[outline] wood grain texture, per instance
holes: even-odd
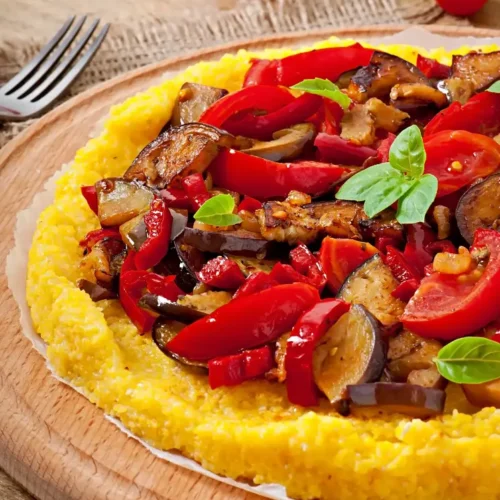
[[[134,440],[128,438],[104,418],[102,412],[77,393],[50,376],[43,360],[20,331],[17,307],[7,287],[6,276],[1,274],[0,282],[0,467],[41,500],[83,499],[87,500],[116,499],[224,499],[249,500],[257,497],[156,458]],[[12,246],[16,212],[27,207],[46,181],[62,164],[71,160],[78,148],[84,145],[95,124],[106,114],[110,106],[149,86],[166,71],[177,70],[201,58],[215,58],[226,52],[245,47],[261,47],[265,45],[284,45],[321,38],[330,35],[361,37],[377,36],[394,33],[400,28],[378,27],[353,30],[327,31],[283,37],[275,36],[249,43],[240,43],[149,66],[101,85],[67,102],[47,115],[0,151],[1,212],[0,227],[0,262],[5,262],[6,255]],[[448,35],[499,36],[496,32],[433,26],[430,31]]]

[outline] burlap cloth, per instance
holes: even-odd
[[[99,82],[107,80],[119,74],[159,60],[231,41],[278,33],[332,27],[347,27],[371,24],[396,24],[400,23],[421,24],[433,23],[454,24],[471,24],[467,21],[446,16],[433,0],[231,0],[88,0],[82,3],[71,0],[0,0],[0,82],[5,82],[30,60],[70,14],[88,13],[112,24],[110,33],[92,63],[68,91],[66,99]],[[25,500],[31,497],[15,484],[0,469],[0,500]],[[0,148],[35,120],[18,124],[0,124]]]

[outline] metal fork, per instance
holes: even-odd
[[[86,16],[82,17],[75,21],[75,15],[66,21],[55,35],[23,69],[0,89],[0,120],[13,121],[21,121],[39,115],[57,99],[71,85],[92,59],[103,41],[109,29],[109,24],[105,24],[89,47],[84,49],[99,24],[99,19],[95,20],[79,40],[76,39],[86,20]],[[61,59],[67,51],[66,58]],[[80,54],[81,57],[73,64]],[[69,50],[74,41],[74,46]]]

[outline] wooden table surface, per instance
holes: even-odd
[[[226,10],[233,8],[240,0],[189,0],[182,2],[175,0],[111,0],[89,0],[85,2],[77,2],[70,0],[0,0],[0,44],[4,39],[15,40],[22,36],[33,37],[33,33],[44,37],[53,33],[65,18],[67,12],[78,13],[88,13],[99,16],[106,20],[117,21],[139,15],[143,12],[154,14],[161,4],[161,10],[168,8],[178,17],[186,14],[186,5],[196,5],[197,9],[213,10],[215,8]],[[476,27],[495,28],[500,29],[500,0],[489,0],[484,8],[478,13],[470,18],[471,24]],[[25,500],[33,498],[10,479],[4,472],[0,469],[0,500]],[[400,0],[401,3],[411,3],[415,0]]]

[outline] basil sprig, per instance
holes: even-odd
[[[351,99],[339,89],[339,87],[327,79],[316,78],[314,79],[307,79],[291,87],[291,89],[298,90],[313,94],[320,95],[338,103],[345,111],[351,103]]]
[[[235,202],[233,196],[226,194],[219,194],[207,200],[198,210],[194,215],[194,219],[205,224],[216,226],[228,226],[240,223],[242,220],[239,216],[233,213],[235,206]]]
[[[495,82],[486,90],[489,92],[496,93],[500,93],[500,80]]]
[[[435,360],[436,365],[439,372],[443,377],[453,382],[461,384],[478,384],[491,381],[500,378],[500,343],[494,341],[483,337],[465,337],[453,341],[442,348]]]
[[[401,224],[410,224],[424,221],[426,213],[436,196],[438,187],[438,182],[436,177],[430,174],[424,174],[426,154],[420,129],[416,125],[412,125],[400,133],[392,144],[389,154],[389,162],[373,166],[363,170],[347,180],[337,193],[336,197],[341,200],[363,201],[366,214],[371,218],[398,201],[398,206],[396,218]]]

